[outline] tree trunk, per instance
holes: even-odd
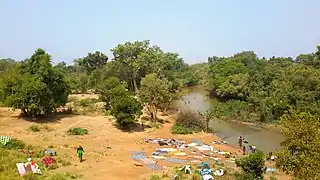
[[[133,79],[134,92],[137,92],[138,90],[136,80],[135,76]]]

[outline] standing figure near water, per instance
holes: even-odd
[[[240,149],[242,148],[242,144],[244,139],[241,135],[238,140],[239,145]]]
[[[83,154],[84,150],[83,147],[79,144],[79,147],[77,149],[77,154],[80,160],[81,163],[83,159],[82,156],[83,158]]]
[[[244,145],[242,151],[243,151],[243,155],[247,154],[246,153],[246,147]]]

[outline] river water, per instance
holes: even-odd
[[[234,123],[220,120],[213,120],[210,122],[210,126],[217,135],[218,136],[228,142],[228,144],[238,146],[237,142],[240,135],[246,139],[250,144],[255,145],[259,149],[265,152],[269,152],[274,150],[280,147],[280,143],[285,139],[280,132],[272,130],[267,129],[260,127]],[[188,93],[183,97],[183,100],[175,100],[172,105],[177,108],[184,109],[188,109],[192,111],[200,110],[200,111],[209,109],[213,104],[214,100],[208,98],[206,91],[202,87],[196,87],[190,88]]]

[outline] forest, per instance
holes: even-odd
[[[153,104],[159,109],[167,109],[170,102],[183,94],[183,87],[193,86],[201,84],[207,89],[211,97],[219,100],[212,110],[212,116],[219,118],[257,122],[267,122],[278,121],[283,114],[289,110],[295,110],[299,112],[309,112],[319,118],[320,113],[320,49],[318,45],[316,53],[302,54],[294,58],[290,57],[282,57],[260,58],[252,51],[244,51],[229,57],[219,57],[215,56],[209,57],[206,63],[188,65],[178,53],[165,52],[158,46],[152,45],[148,39],[144,41],[127,42],[110,49],[114,57],[110,58],[100,51],[93,52],[84,57],[80,57],[74,60],[73,65],[62,61],[52,66],[51,56],[41,49],[37,49],[31,57],[24,60],[0,59],[1,84],[0,97],[2,104],[25,111],[33,109],[39,114],[54,110],[65,103],[68,93],[82,93],[87,92],[106,93],[106,88],[111,88],[110,84],[117,82],[123,86],[131,94],[136,94],[141,87],[146,95],[145,102],[154,101],[154,99],[148,99],[151,95],[145,93],[153,93],[163,97],[157,97],[159,102]],[[53,86],[56,90],[50,92],[49,87]],[[37,108],[41,106],[49,108],[48,110]],[[51,105],[44,105],[48,102],[52,102]],[[152,86],[157,88],[152,91]],[[37,99],[35,94],[40,95]],[[106,102],[112,100],[107,98]],[[30,100],[35,101],[30,104]]]

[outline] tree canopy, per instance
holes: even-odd
[[[33,55],[28,59],[22,62],[16,67],[7,72],[2,76],[0,84],[1,84],[1,89],[0,93],[1,97],[1,101],[7,105],[16,109],[21,109],[24,115],[31,116],[36,116],[56,111],[56,108],[66,104],[70,90],[70,89],[64,78],[64,76],[53,68],[50,61],[51,59],[50,55],[41,49],[37,49]]]

